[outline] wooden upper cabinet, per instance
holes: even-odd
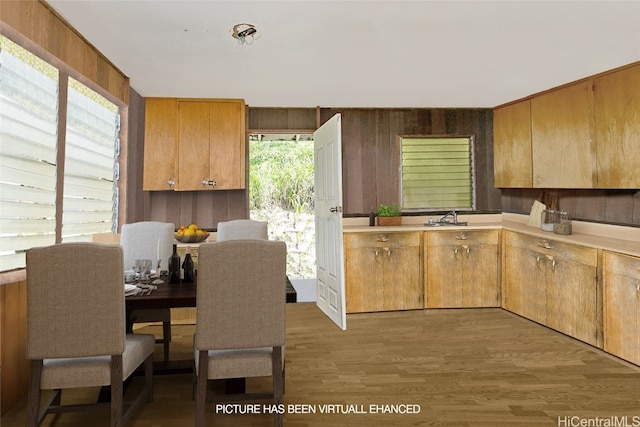
[[[628,68],[594,77],[594,107],[596,151],[596,188],[640,188],[640,129],[640,63]]]
[[[143,181],[143,190],[147,191],[154,190],[172,190],[176,179],[175,164],[178,130],[178,103],[177,99],[159,98],[146,98],[145,119],[144,158]]]
[[[144,190],[224,190],[245,188],[246,154],[245,128],[245,105],[243,99],[190,99],[168,98],[146,98],[145,128]]]
[[[494,181],[497,188],[618,188],[635,189],[640,188],[640,168],[636,167],[640,159],[640,62],[632,65],[605,73],[536,95],[524,100],[495,108],[493,112],[494,144]]]
[[[531,104],[529,99],[520,102],[496,108],[493,113],[494,141],[494,186],[500,188],[530,188],[532,184],[531,124]]]
[[[591,88],[590,80],[577,83],[531,98],[531,128],[533,175],[533,188],[593,188],[593,176],[589,104]]]
[[[177,190],[224,190],[245,188],[245,106],[243,100],[180,100],[179,106],[178,183]]]

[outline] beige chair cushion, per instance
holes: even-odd
[[[272,352],[272,347],[261,347],[261,348],[237,350],[208,350],[208,356],[209,362],[208,371],[211,378],[215,372],[215,378],[220,379],[267,376],[271,376],[272,362],[271,358]],[[194,360],[198,361],[199,356],[198,350],[194,350]],[[282,348],[282,359],[284,367],[285,353],[285,345]],[[195,368],[197,376],[198,370],[198,363],[197,362]]]
[[[110,374],[110,356],[97,356],[93,357],[50,359],[44,360],[41,382],[41,389],[71,388],[109,385],[111,381]],[[142,334],[127,334],[126,343],[123,355],[123,380],[129,377],[140,364],[144,360],[154,351],[155,339],[152,335]]]

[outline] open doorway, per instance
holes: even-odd
[[[312,302],[316,300],[315,218],[314,195],[314,143],[312,134],[249,134],[249,191],[250,219],[267,221],[269,225],[269,238],[285,241],[288,249],[287,273],[298,294],[298,302]]]

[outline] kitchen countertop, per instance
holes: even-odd
[[[403,224],[399,226],[368,226],[368,218],[344,218],[343,223],[343,233],[379,232],[442,231],[504,229],[526,234],[548,240],[552,240],[612,251],[629,255],[640,257],[640,228],[611,225],[576,221],[572,221],[573,234],[569,235],[562,235],[549,232],[528,225],[528,215],[502,213],[504,214],[469,215],[459,214],[457,219],[461,222],[468,222],[468,226],[452,226],[432,227],[423,225],[429,221],[430,216],[411,217],[407,216],[403,217]]]

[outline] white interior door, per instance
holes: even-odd
[[[346,330],[346,312],[343,255],[342,198],[341,118],[341,114],[336,114],[314,133],[315,193],[316,258],[317,270],[317,306],[342,329]]]

